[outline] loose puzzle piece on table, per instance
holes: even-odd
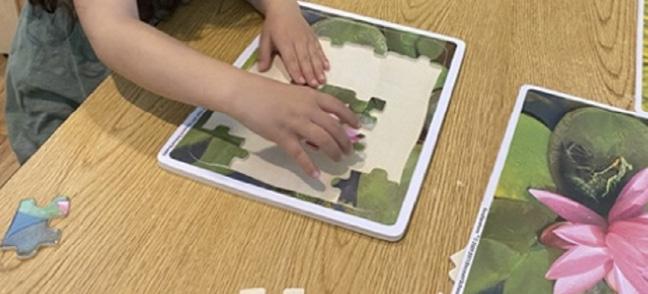
[[[49,221],[54,218],[63,218],[68,214],[70,202],[67,197],[60,196],[53,199],[49,205],[45,207],[37,207],[34,199],[25,199],[20,201],[19,207],[7,232],[0,247],[4,250],[12,248],[16,250],[18,258],[26,259],[35,256],[39,247],[55,245],[58,243],[60,236],[60,229],[52,229],[48,227]]]
[[[463,263],[464,257],[465,257],[466,249],[457,252],[450,257],[452,263],[454,267],[453,267],[449,273],[450,278],[452,281],[456,281],[456,278],[459,270],[459,266]]]
[[[288,288],[283,291],[283,294],[305,294],[305,290],[302,288]]]
[[[239,294],[266,294],[266,289],[264,288],[249,288],[251,289],[246,289],[240,290]]]

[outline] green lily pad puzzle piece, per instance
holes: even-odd
[[[246,159],[250,153],[241,147],[245,141],[245,139],[230,134],[230,127],[219,125],[215,129],[207,131],[210,133],[211,137],[206,147],[197,145],[196,147],[202,150],[191,150],[192,154],[202,163],[209,164],[213,164],[225,166],[229,166],[234,158]]]
[[[48,228],[48,224],[51,219],[64,217],[68,214],[70,202],[68,197],[59,196],[53,199],[50,204],[44,207],[37,207],[35,199],[25,199],[20,201],[19,207],[8,230],[5,235],[0,247],[2,250],[15,249],[18,258],[25,259],[34,257],[41,246],[50,246],[58,244],[60,237],[60,230]]]
[[[340,190],[340,196],[338,203],[348,204],[358,213],[368,218],[381,221],[383,223],[393,223],[396,219],[402,202],[402,198],[398,192],[399,184],[388,180],[388,175],[386,171],[382,169],[374,169],[368,174],[352,170],[349,179],[334,178],[331,184],[331,186]]]
[[[383,111],[387,103],[382,99],[373,96],[369,101],[364,101],[358,99],[355,91],[332,85],[325,85],[319,89],[322,92],[328,94],[337,98],[344,103],[349,105],[349,107],[353,112],[357,114],[364,128],[371,130],[374,128],[377,122],[377,118],[371,114],[374,111]]]
[[[342,18],[333,18],[327,18],[313,24],[312,29],[318,36],[330,38],[333,45],[341,46],[348,42],[363,45],[374,47],[374,52],[383,56],[388,51],[387,40],[380,30],[374,26]]]

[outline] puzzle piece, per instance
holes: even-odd
[[[305,294],[305,290],[302,288],[287,288],[289,289],[284,289],[283,294]]]
[[[190,153],[191,157],[195,159],[197,163],[206,167],[214,166],[217,167],[229,167],[234,158],[239,158],[244,159],[248,157],[250,153],[241,147],[245,141],[245,139],[230,134],[230,128],[226,126],[219,126],[214,129],[208,131],[209,135],[209,139],[197,143],[189,146],[188,152]]]
[[[370,113],[373,111],[378,111],[382,112],[385,108],[386,102],[379,98],[373,97],[368,101],[359,100],[355,91],[329,84],[321,87],[318,91],[328,94],[337,98],[344,103],[349,105],[349,107],[353,112],[357,114],[364,128],[371,130],[376,126],[377,118]]]
[[[170,154],[171,157],[186,163],[195,164],[216,172],[227,174],[227,169],[234,158],[245,158],[250,155],[240,146],[245,142],[244,138],[231,135],[229,127],[225,126],[214,126],[210,128],[210,118],[213,112],[205,112],[200,118],[193,129],[191,128]]]
[[[463,250],[457,252],[450,257],[451,261],[454,266],[450,272],[449,273],[450,279],[455,282],[461,263],[462,265],[465,256],[466,250],[467,249],[463,249]]]
[[[368,174],[362,174],[359,181],[358,187],[356,208],[369,218],[387,224],[393,224],[397,218],[403,201],[403,196],[398,194],[398,183],[389,181],[387,172],[382,169],[374,169]]]
[[[56,229],[50,229],[48,226],[49,221],[54,218],[63,218],[68,214],[69,208],[69,198],[60,196],[53,199],[49,205],[45,207],[37,207],[34,199],[25,199],[20,201],[19,207],[7,232],[0,246],[4,250],[11,248],[16,250],[18,258],[25,259],[35,256],[39,247],[55,245],[58,243],[60,236],[60,230]]]
[[[264,288],[252,288],[250,289],[244,289],[239,292],[239,294],[266,294],[266,289]]]
[[[381,169],[373,169],[368,175],[354,170],[348,179],[336,178],[332,181],[332,186],[341,191],[338,203],[343,204],[349,204],[348,208],[352,209],[358,214],[370,219],[382,222],[387,224],[392,223],[396,220],[402,204],[403,196],[398,190],[399,184],[388,180],[386,171]]]
[[[342,18],[330,17],[332,18],[326,18],[315,23],[311,26],[314,32],[320,37],[330,38],[332,45],[341,46],[347,43],[353,43],[361,45],[371,46],[376,54],[383,55],[388,51],[387,41],[384,35],[379,29],[374,26]]]

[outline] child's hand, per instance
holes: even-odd
[[[250,129],[266,139],[274,142],[291,155],[306,173],[316,179],[321,174],[305,150],[302,142],[307,141],[313,143],[335,161],[340,161],[343,155],[352,153],[352,145],[340,122],[345,123],[355,128],[361,127],[359,121],[355,114],[338,99],[308,87],[289,85],[269,80],[256,76],[249,80],[249,86],[238,98],[233,101],[228,113]],[[331,114],[337,116],[341,121],[334,119]]]
[[[329,63],[322,49],[317,37],[303,17],[297,3],[289,0],[272,1],[266,1],[266,21],[261,36],[259,70],[263,72],[269,69],[272,64],[272,55],[274,51],[278,51],[286,67],[295,83],[315,87],[326,83],[325,71],[329,69]]]

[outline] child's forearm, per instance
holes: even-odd
[[[167,35],[141,22],[132,15],[119,15],[100,10],[78,9],[79,17],[97,55],[109,68],[141,86],[155,93],[178,101],[219,111],[228,112],[229,103],[238,90],[245,81],[248,74],[229,65],[211,58],[196,51]]]
[[[273,10],[277,6],[281,4],[286,4],[281,2],[285,2],[292,3],[294,4],[297,1],[293,0],[245,0],[249,3],[257,10],[264,15],[266,15]]]

